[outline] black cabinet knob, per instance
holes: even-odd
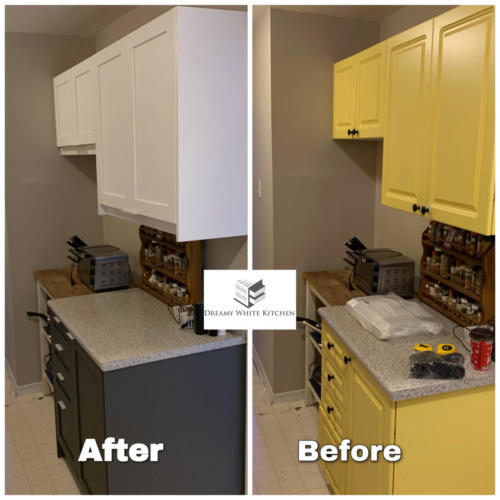
[[[429,208],[428,208],[424,206],[423,207],[422,205],[421,210],[422,215],[424,215],[429,212]]]
[[[359,137],[359,130],[355,129],[353,129],[352,132],[353,135],[358,135]]]
[[[334,348],[334,344],[333,344],[329,342],[327,344],[327,348],[330,349]]]
[[[412,207],[413,212],[418,212],[416,211],[420,210],[421,207],[415,203],[414,203]]]
[[[354,130],[348,129],[347,132],[348,135],[354,134]]]
[[[327,377],[328,381],[330,381],[334,379],[334,376],[330,374],[328,374]]]
[[[329,414],[334,411],[334,408],[329,406],[327,408],[328,415]]]
[[[351,363],[351,359],[350,357],[344,356],[344,363],[347,365],[350,361]]]

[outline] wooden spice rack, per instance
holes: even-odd
[[[142,271],[141,288],[167,304],[174,305],[184,305],[191,304],[202,299],[201,241],[177,242],[174,235],[148,226],[141,225],[139,229],[139,236],[141,241],[140,260]],[[180,268],[159,260],[152,256],[146,256],[146,249],[152,241],[172,251],[177,255],[184,254],[187,262],[185,269]],[[166,293],[161,289],[151,285],[149,280],[153,272],[186,287],[187,296],[182,298]]]
[[[495,271],[495,257],[494,238],[482,242],[480,251],[472,251],[466,247],[452,242],[445,241],[441,238],[433,236],[426,231],[422,235],[423,254],[420,264],[420,280],[419,299],[462,326],[471,326],[484,323],[494,317],[495,297],[495,285],[494,281]],[[450,257],[464,262],[469,266],[477,266],[483,268],[484,278],[480,289],[466,288],[465,284],[459,278],[441,270],[427,266],[427,256],[431,255],[435,247]],[[452,308],[451,305],[445,304],[438,298],[427,293],[425,289],[425,282],[429,279],[455,291],[478,304],[482,313],[480,319],[471,317]]]

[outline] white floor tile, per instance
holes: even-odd
[[[78,488],[69,471],[63,459],[57,458],[56,448],[53,400],[52,396],[44,397],[37,395],[26,395],[18,397],[14,395],[9,383],[6,383],[5,413],[6,417],[6,447],[5,451],[6,473],[6,493],[11,494],[36,494],[43,495],[66,494],[79,494]]]
[[[254,421],[258,424],[253,426],[254,438],[253,444],[254,464],[254,495],[260,495],[267,494],[271,495],[288,494],[331,494],[327,486],[325,479],[321,474],[317,463],[299,463],[298,458],[298,440],[303,439],[316,439],[318,427],[318,410],[315,406],[308,407],[301,401],[270,404],[267,398],[264,388],[254,367],[254,378],[253,382],[254,394]]]

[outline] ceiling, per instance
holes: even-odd
[[[402,8],[404,6],[392,5],[318,5],[316,6],[312,5],[302,6],[298,5],[284,6],[283,5],[277,6],[277,5],[272,8],[308,13],[327,15],[345,18],[350,18],[378,22]]]
[[[23,5],[15,6],[11,5],[5,7],[5,30],[10,32],[36,33],[62,35],[85,36],[94,36],[100,31],[111,24],[137,6],[131,5],[31,5]]]

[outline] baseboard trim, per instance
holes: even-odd
[[[305,401],[305,394],[304,389],[279,393],[274,393],[261,360],[254,344],[253,349],[253,361],[260,380],[264,386],[270,404],[287,402],[298,401]]]
[[[257,373],[262,384],[264,385],[269,403],[272,404],[273,402],[273,393],[271,385],[269,381],[263,365],[261,360],[255,347],[253,344],[253,362],[255,366]]]
[[[10,366],[6,359],[5,364],[6,374],[9,379],[13,389],[16,396],[19,396],[41,392],[43,391],[43,385],[42,381],[24,385],[19,386],[16,381]]]

